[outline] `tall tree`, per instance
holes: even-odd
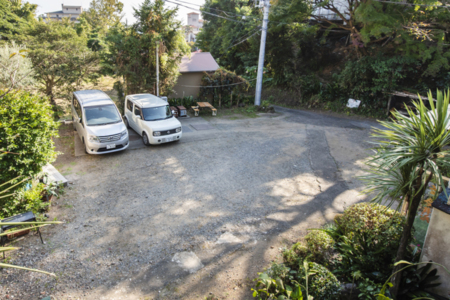
[[[83,18],[89,23],[92,28],[96,29],[100,29],[106,31],[110,27],[120,22],[123,16],[122,12],[123,10],[123,3],[118,0],[92,0],[92,1],[88,10],[82,13],[81,18]]]
[[[164,1],[160,0],[153,1],[145,0],[143,4],[133,12],[137,20],[135,24],[130,27],[120,24],[112,28],[108,34],[107,39],[109,52],[106,56],[110,72],[124,78],[126,94],[148,92],[155,93],[156,75],[156,47],[159,47],[160,77],[160,90],[162,94],[169,94],[175,83],[178,75],[178,66],[182,57],[191,52],[185,40],[181,23],[175,19],[177,10],[164,8]]]
[[[23,5],[20,0],[12,1],[4,0],[0,0],[0,41],[4,40],[9,41],[13,40],[18,42],[22,42],[25,39],[26,33],[35,23],[36,21],[34,17],[37,5],[26,2]]]
[[[41,84],[43,92],[48,95],[52,103],[55,104],[54,98],[57,93],[65,89],[71,90],[80,85],[83,80],[95,80],[101,74],[98,74],[99,66],[99,55],[88,48],[86,37],[78,35],[72,23],[67,19],[62,21],[55,21],[39,22],[29,34],[33,37],[29,40],[30,50],[30,56],[34,66],[36,79]]]
[[[219,0],[206,0],[205,4],[202,9],[203,14],[204,24],[197,37],[196,45],[203,51],[210,52],[219,64],[226,69],[235,71],[241,74],[244,72],[246,67],[250,67],[257,64],[259,47],[260,29],[262,15],[260,11],[254,7],[254,1],[242,0],[233,1]],[[250,42],[254,40],[254,45]],[[256,43],[259,45],[255,48]]]

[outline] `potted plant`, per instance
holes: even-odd
[[[51,202],[53,199],[58,197],[58,185],[54,182],[50,182],[46,184],[42,192],[42,200],[45,201],[52,203]]]

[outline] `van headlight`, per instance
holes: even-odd
[[[181,127],[177,128],[176,129],[177,134],[179,132],[181,132]]]
[[[158,131],[154,132],[153,131],[153,136],[160,136],[161,134],[161,132],[156,132]]]
[[[126,136],[127,134],[127,130],[126,130],[122,132],[121,131],[121,136],[120,137],[122,138]]]
[[[94,142],[99,142],[100,141],[98,137],[94,135],[89,135],[89,141]]]

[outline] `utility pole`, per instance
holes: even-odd
[[[263,2],[264,10],[263,18],[262,31],[260,46],[259,59],[258,63],[257,80],[255,98],[255,105],[261,105],[261,96],[263,76],[264,61],[265,51],[266,38],[268,25],[268,20],[270,4],[270,0],[260,0],[260,3]]]
[[[159,46],[160,42],[158,40],[156,43],[156,77],[157,75],[156,82],[156,89],[157,95],[159,98]]]

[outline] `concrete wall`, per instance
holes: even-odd
[[[169,95],[169,98],[181,98],[185,96],[190,96],[197,97],[200,91],[200,87],[183,87],[186,86],[200,86],[201,82],[201,79],[205,73],[201,72],[190,72],[188,73],[182,73],[178,78],[177,83],[174,88],[175,93]]]
[[[432,260],[432,261],[443,265],[450,270],[450,215],[434,207],[433,210],[426,237],[422,254],[421,261],[426,262]],[[437,268],[441,285],[430,290],[430,291],[445,297],[450,297],[450,275],[438,266],[433,266],[433,268]]]

